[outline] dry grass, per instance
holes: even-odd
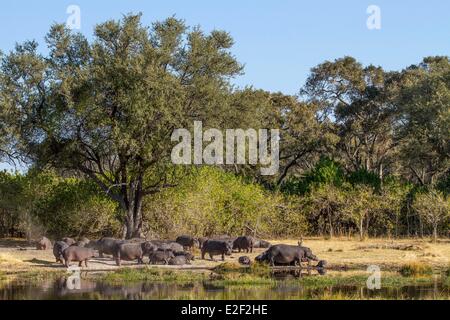
[[[402,265],[399,271],[402,275],[407,277],[414,276],[418,276],[429,275],[433,273],[433,269],[430,265],[418,262],[411,262],[413,263],[409,263]]]

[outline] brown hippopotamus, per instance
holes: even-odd
[[[121,264],[121,260],[129,261],[138,260],[138,264],[144,264],[143,258],[147,251],[148,250],[147,243],[123,243],[118,245],[114,256],[116,260],[116,263],[119,267]]]
[[[74,245],[76,242],[75,240],[69,237],[66,237],[61,240],[66,243],[70,246]]]
[[[52,248],[52,244],[50,240],[47,238],[46,237],[42,237],[36,244],[36,249],[39,250],[50,250]]]
[[[72,245],[80,247],[86,247],[90,242],[91,241],[87,238],[83,237],[84,238],[81,238],[73,244]]]
[[[63,251],[63,255],[65,262],[65,266],[68,267],[70,266],[70,262],[74,261],[79,262],[79,266],[81,267],[82,266],[82,262],[84,262],[86,267],[88,267],[87,261],[91,258],[95,257],[95,252],[93,249],[81,247],[74,246],[70,246]]]

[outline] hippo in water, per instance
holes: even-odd
[[[50,240],[48,238],[44,237],[42,237],[36,244],[36,249],[39,250],[50,250],[52,248],[52,244]]]
[[[79,262],[79,266],[81,267],[83,262],[84,262],[86,267],[88,267],[87,261],[91,258],[95,257],[95,252],[93,249],[87,248],[82,247],[70,246],[63,251],[63,255],[65,262],[65,266],[68,267],[70,266],[70,262],[74,261]]]
[[[60,241],[59,241],[55,243],[53,247],[53,253],[55,257],[56,261],[64,264],[64,260],[63,253],[64,250],[69,247],[66,242]]]

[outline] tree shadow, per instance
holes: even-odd
[[[0,248],[13,248],[30,250],[33,249],[31,248],[35,249],[33,242],[29,243],[27,240],[21,239],[0,239]]]

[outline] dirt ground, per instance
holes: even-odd
[[[442,240],[436,243],[423,240],[399,240],[373,239],[362,242],[354,239],[339,239],[327,240],[315,238],[304,239],[303,245],[311,248],[314,254],[322,260],[327,260],[331,269],[366,270],[369,265],[377,265],[383,270],[393,270],[406,263],[413,262],[421,262],[429,264],[436,268],[447,268],[450,264],[450,240]],[[28,245],[26,241],[17,239],[1,239],[0,244],[0,272],[6,274],[36,271],[62,271],[66,269],[60,264],[56,263],[51,250],[45,251],[38,251],[32,246]],[[100,271],[117,270],[118,268],[112,258],[95,258],[90,261],[87,271]],[[196,257],[191,266],[185,266],[189,269],[209,269],[223,262],[215,262],[201,259],[199,249],[194,252]],[[236,262],[240,256],[246,255],[253,258],[266,249],[255,249],[253,253],[234,253],[226,258],[226,262]],[[271,244],[297,244],[297,240],[271,240]],[[123,267],[139,267],[136,262],[123,262]],[[175,268],[180,269],[180,267],[164,266],[157,266],[163,268]],[[221,259],[218,255],[215,259]]]

